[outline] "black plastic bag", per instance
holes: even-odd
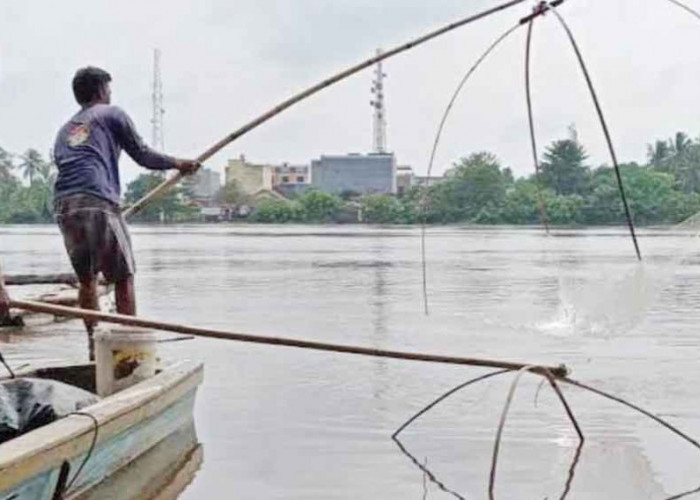
[[[4,442],[37,428],[50,423],[73,412],[97,402],[99,398],[95,395],[82,389],[56,381],[32,378],[17,378],[0,381],[0,443]]]

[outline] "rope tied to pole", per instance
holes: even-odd
[[[468,81],[475,72],[489,55],[509,36],[521,26],[516,24],[501,35],[493,42],[487,48],[475,62],[467,71],[457,86],[450,99],[444,111],[437,129],[430,155],[427,170],[427,184],[424,191],[421,196],[419,206],[421,217],[421,258],[424,311],[427,316],[429,310],[427,283],[426,235],[428,197],[428,190],[430,187],[430,179],[436,155],[444,127],[458,97]]]
[[[531,43],[535,17],[532,17],[528,23],[525,57],[525,79],[526,101],[528,116],[528,120],[531,144],[537,189],[537,207],[540,214],[540,219],[545,229],[546,234],[550,233],[547,211],[542,195],[543,187],[542,178],[538,155],[534,125],[534,120],[531,93],[530,64],[531,58]],[[543,16],[546,11],[546,2],[541,2],[535,9],[536,13]]]
[[[571,30],[566,22],[556,9],[556,2],[548,3],[547,10],[552,11],[565,31],[574,51],[583,74],[590,94],[592,99],[602,128],[613,165],[627,224],[634,247],[637,258],[640,262],[642,259],[641,252],[637,239],[633,221],[626,195],[619,165],[609,130],[595,88],[579,47]]]

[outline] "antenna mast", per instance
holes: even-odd
[[[382,62],[380,59],[375,66],[374,79],[372,83],[371,91],[374,96],[370,104],[374,108],[373,127],[373,152],[380,154],[386,153],[386,115],[384,97],[384,86],[383,79],[387,76],[383,71]],[[377,49],[376,54],[378,56],[382,54],[382,49]]]
[[[162,83],[160,67],[160,56],[161,54],[159,49],[154,49],[153,56],[153,78],[152,101],[152,147],[159,151],[164,151],[163,115],[165,111],[163,105],[163,98]]]

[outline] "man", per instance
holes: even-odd
[[[6,289],[1,267],[0,270],[0,327],[20,327],[25,325],[21,316],[16,316],[14,317],[10,316],[10,299]]]
[[[10,299],[5,288],[4,278],[3,276],[2,269],[0,266],[0,324],[4,323],[5,320],[9,319],[9,307]]]
[[[85,67],[77,71],[72,82],[74,96],[81,108],[58,132],[54,149],[54,157],[58,170],[54,196],[54,210],[71,262],[80,282],[79,299],[82,308],[99,309],[97,290],[97,276],[101,271],[107,282],[115,284],[116,305],[118,314],[136,315],[133,277],[135,270],[129,234],[119,207],[121,191],[118,164],[120,153],[123,148],[137,164],[152,170],[176,169],[185,174],[194,173],[200,166],[196,161],[178,159],[161,154],[148,147],[136,131],[132,121],[122,109],[111,105],[110,75],[104,70],[94,67]],[[90,342],[90,354],[92,359],[92,335],[94,323],[86,321]]]

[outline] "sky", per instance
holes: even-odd
[[[69,85],[76,68],[88,65],[101,66],[112,74],[112,100],[131,115],[143,137],[150,138],[153,49],[160,48],[165,110],[165,152],[182,157],[195,157],[225,136],[295,93],[373,55],[376,48],[390,49],[438,27],[498,4],[503,0],[171,0],[167,1],[101,0],[0,0],[0,147],[18,153],[33,147],[47,155],[58,128],[77,110]],[[696,138],[699,134],[700,21],[667,0],[567,0],[559,9],[577,39],[599,95],[619,160],[644,162],[647,144],[681,130]],[[488,45],[530,11],[534,0],[460,29],[385,62],[388,149],[395,153],[399,164],[411,165],[418,174],[425,174],[438,123],[457,83]],[[464,88],[447,122],[433,171],[439,174],[471,152],[490,150],[519,176],[533,172],[525,103],[524,70],[525,29],[519,29],[497,48]],[[367,153],[372,147],[371,69],[366,70],[290,109],[227,147],[205,164],[221,173],[228,159],[242,155],[262,163],[308,163],[322,154]],[[603,135],[574,52],[555,16],[549,14],[534,24],[532,52],[532,85],[537,141],[541,149],[554,140],[568,137],[568,126],[575,124],[592,166],[610,162]],[[124,184],[142,171],[126,158],[121,159]],[[685,0],[691,6],[700,10],[700,0]]]

